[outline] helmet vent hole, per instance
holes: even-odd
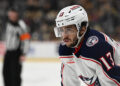
[[[68,12],[71,13],[71,10]]]
[[[82,11],[82,9],[79,10]]]

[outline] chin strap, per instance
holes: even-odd
[[[79,31],[78,29],[77,35],[78,41],[74,47],[74,48],[78,47],[81,41],[81,40],[84,36],[87,30],[87,26],[86,29],[82,36],[79,36],[80,29]]]

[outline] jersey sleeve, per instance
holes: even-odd
[[[101,86],[103,83],[103,86],[109,86],[110,83],[114,85],[112,86],[118,86],[120,83],[120,67],[116,65],[115,60],[116,57],[114,57],[114,52],[115,54],[114,48],[107,42],[101,42],[98,47],[98,53],[99,51],[98,55],[98,59],[100,63],[99,66],[101,67],[97,67],[96,72],[97,70],[97,75],[101,83]],[[112,82],[114,83],[111,83]]]
[[[111,45],[113,49],[113,55],[115,56],[113,56],[115,63],[115,64],[119,65],[117,64],[120,64],[120,43],[117,42],[108,36],[106,34],[102,33],[104,35],[105,41]]]
[[[120,44],[118,42],[114,41],[113,47],[114,51],[114,57],[115,63],[116,65],[120,65]]]
[[[30,35],[28,31],[28,28],[24,21],[20,20],[19,22],[20,28],[21,26],[22,31],[20,35],[21,45],[22,54],[25,55],[26,55],[29,49],[30,37]]]

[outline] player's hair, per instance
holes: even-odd
[[[13,11],[18,13],[19,11],[18,7],[17,6],[13,6],[9,8],[8,11],[9,13],[9,11]]]
[[[86,27],[87,26],[87,22],[85,21],[84,20],[81,24],[81,29],[84,25]]]

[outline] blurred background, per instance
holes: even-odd
[[[6,12],[9,7],[14,6],[18,6],[19,8],[19,12],[22,19],[24,19],[24,20],[29,27],[32,38],[30,39],[33,41],[56,41],[59,40],[55,38],[53,31],[53,29],[55,25],[55,18],[57,14],[63,7],[74,4],[79,4],[83,6],[86,10],[89,16],[90,26],[94,28],[104,32],[108,35],[117,40],[120,40],[120,19],[120,0],[0,0],[0,39],[1,41],[4,40],[4,35],[3,35],[5,30],[4,25],[6,21]]]
[[[47,86],[51,84],[51,86],[61,86],[57,84],[60,84],[60,71],[59,73],[60,67],[60,63],[58,58],[57,49],[60,39],[56,38],[54,34],[53,29],[55,26],[55,18],[57,14],[59,11],[60,10],[66,6],[75,4],[79,4],[83,6],[86,10],[88,14],[90,27],[103,32],[110,36],[112,38],[120,42],[120,0],[0,0],[0,58],[1,60],[4,55],[5,51],[4,38],[5,40],[5,26],[7,19],[7,10],[12,6],[16,6],[19,8],[19,12],[20,16],[25,22],[28,25],[30,34],[31,35],[30,48],[28,53],[26,57],[28,57],[26,62],[24,64],[23,77],[23,86],[28,86],[28,83],[33,83],[33,85],[29,84],[29,86],[41,86]],[[44,73],[46,77],[43,76],[41,80],[41,75],[38,74],[42,73],[41,72],[41,70],[47,71],[51,71],[52,74],[54,69],[54,74],[52,75],[56,74],[56,77],[52,78],[53,82],[51,81],[47,84],[43,83],[42,85],[40,82],[46,82],[46,80],[50,81],[49,80],[47,76],[51,77],[53,76],[46,75],[45,72]],[[30,75],[34,73],[37,74],[39,75],[40,76],[38,77],[37,78]],[[2,59],[0,62],[0,73],[1,73],[2,63]],[[0,78],[0,86],[2,86],[2,78]],[[29,70],[35,71],[34,72],[28,73],[26,72]],[[45,70],[48,69],[50,69],[51,67],[52,71],[50,70]],[[0,76],[1,77],[3,75],[0,75]],[[45,69],[43,67],[47,68]],[[34,69],[36,70],[31,70]],[[49,68],[48,66],[49,64]],[[56,78],[57,76],[57,80]]]

